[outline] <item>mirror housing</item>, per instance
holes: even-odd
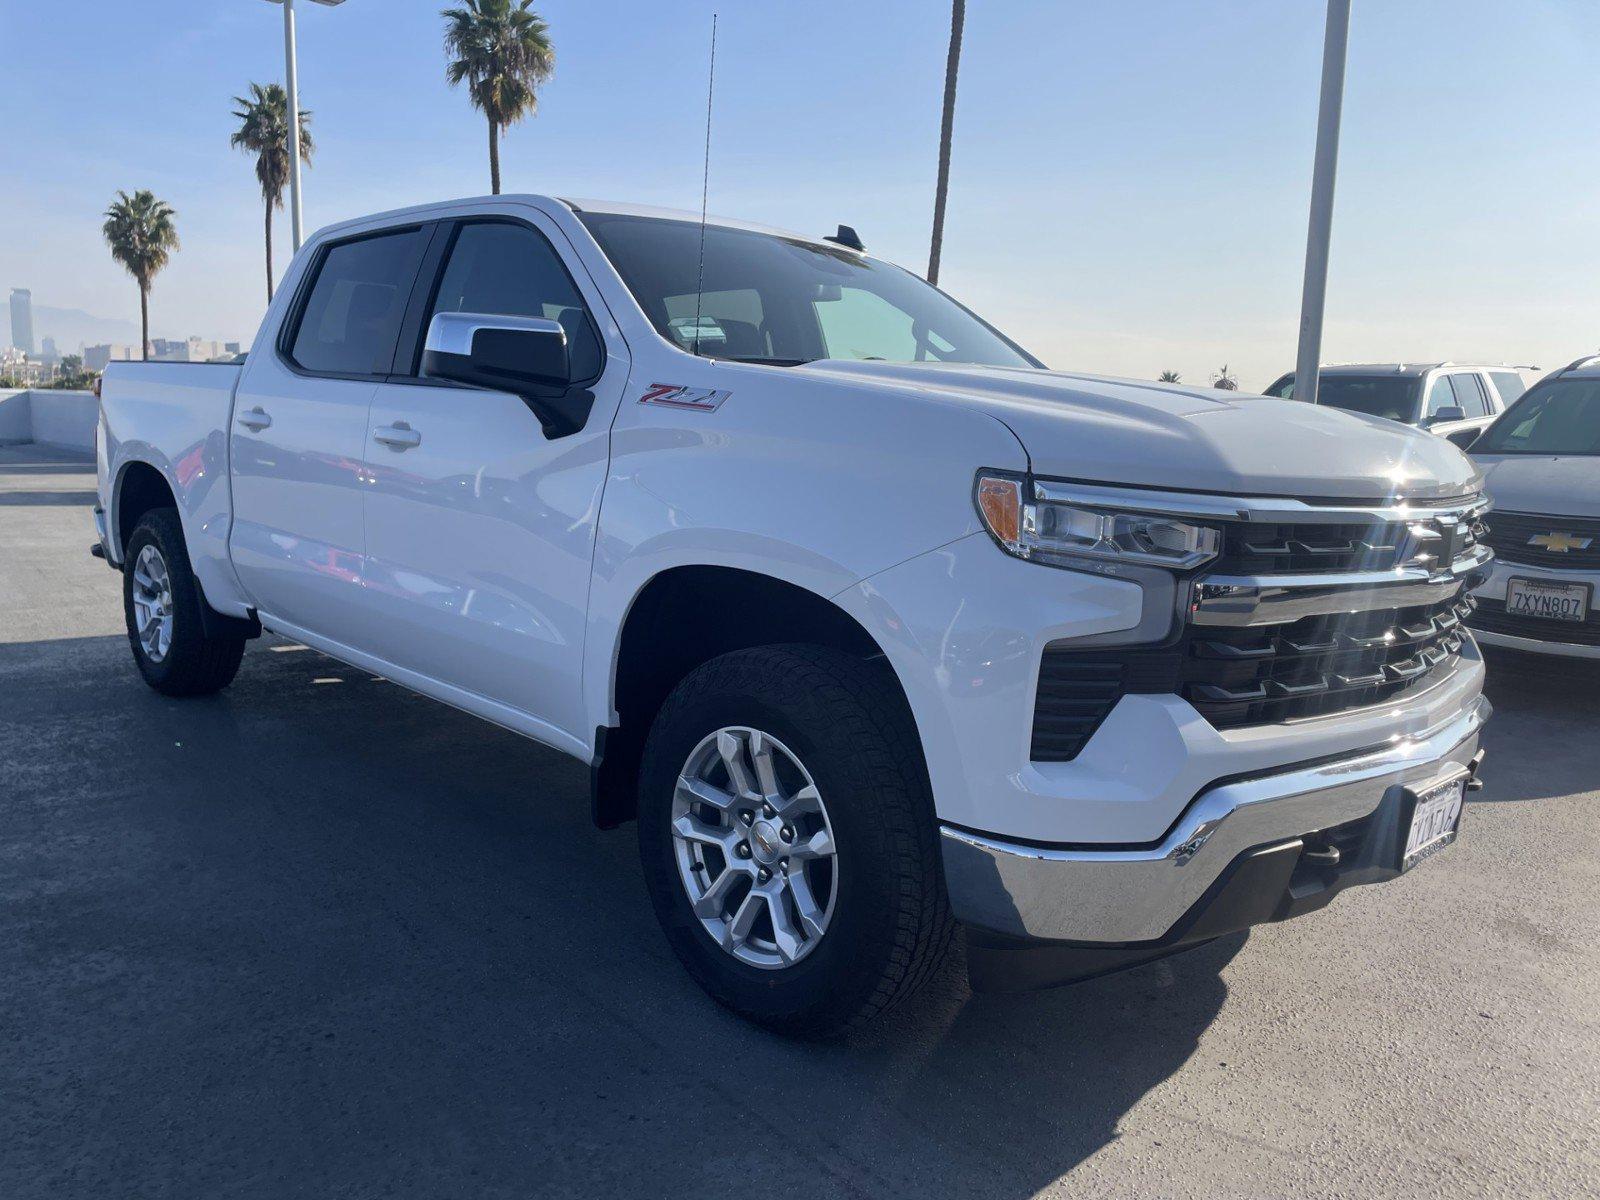
[[[1466,419],[1466,414],[1463,408],[1459,406],[1451,405],[1441,407],[1434,413],[1425,419],[1424,426],[1431,426],[1437,424],[1461,421]]]
[[[539,420],[548,438],[564,436],[582,428],[593,400],[586,390],[573,394],[569,353],[565,329],[553,319],[440,311],[431,319],[424,345],[421,368],[422,376],[520,396]]]

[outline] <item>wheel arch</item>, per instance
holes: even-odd
[[[114,548],[119,561],[125,559],[128,540],[141,518],[153,508],[166,507],[178,508],[175,488],[161,469],[144,459],[130,459],[121,465],[111,495],[112,502],[107,531],[116,539]]]
[[[867,661],[881,661],[909,720],[915,721],[904,687],[878,640],[853,616],[828,597],[777,577],[739,567],[695,564],[669,567],[650,577],[634,596],[620,626],[608,684],[613,725],[597,729],[591,786],[594,820],[603,829],[623,824],[635,816],[637,777],[645,740],[656,712],[673,688],[699,665],[722,654],[761,645],[805,643],[832,647]]]

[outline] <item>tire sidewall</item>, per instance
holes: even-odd
[[[883,864],[883,831],[871,804],[871,781],[863,778],[851,752],[823,714],[804,711],[813,705],[777,703],[758,687],[734,693],[696,694],[664,711],[651,733],[641,773],[640,822],[641,855],[651,898],[668,940],[697,981],[718,1000],[748,1015],[781,1023],[788,1016],[835,1009],[852,1012],[876,983],[890,941],[895,913]],[[678,775],[697,746],[713,731],[732,726],[752,727],[781,741],[806,766],[824,802],[835,842],[838,884],[833,916],[818,946],[793,966],[771,971],[741,962],[722,949],[694,915],[679,873],[670,826],[672,801]]]

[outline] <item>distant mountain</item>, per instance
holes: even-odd
[[[61,353],[75,353],[81,345],[112,343],[136,344],[140,338],[138,321],[100,317],[81,310],[55,308],[36,304],[33,310],[35,339],[36,345],[45,337],[53,337]]]

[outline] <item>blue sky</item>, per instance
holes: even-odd
[[[1323,17],[1322,0],[1063,0],[1034,3],[970,0],[960,90],[943,285],[1055,366],[1149,377],[1169,367],[1200,383],[1227,361],[1250,389],[1263,387],[1294,358]],[[1355,0],[1325,345],[1326,360],[1482,358],[1554,365],[1600,347],[1600,74],[1600,6],[1581,0]],[[698,207],[709,14],[720,11],[718,89],[711,180],[711,210],[815,233],[852,223],[874,251],[919,270],[926,261],[948,15],[944,0],[674,0],[543,0],[559,59],[536,119],[512,130],[504,146],[505,189]],[[260,202],[249,160],[228,148],[231,96],[282,75],[279,9],[260,0],[2,0],[0,118],[10,169],[0,208],[0,288],[31,286],[37,304],[136,317],[137,293],[100,244],[99,216],[117,189],[151,188],[177,208],[184,247],[153,292],[153,333],[250,338],[264,305]],[[406,203],[488,191],[483,120],[444,82],[437,0],[352,0],[333,10],[299,2],[302,104],[312,110],[319,154],[306,177],[308,227]]]

